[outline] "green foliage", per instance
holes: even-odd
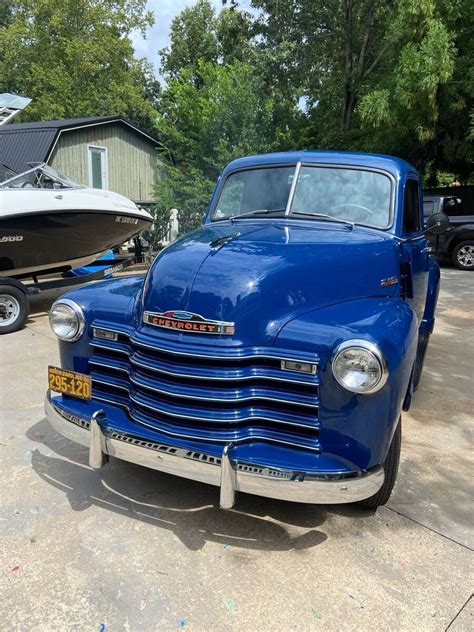
[[[191,72],[194,81],[199,85],[199,65],[201,61],[225,64],[235,61],[250,61],[253,56],[253,47],[251,43],[252,33],[252,24],[248,13],[231,9],[223,9],[218,16],[209,0],[197,0],[193,6],[186,8],[177,16],[172,21],[170,32],[170,46],[161,50],[161,70],[164,76],[168,79],[178,78],[183,71]]]
[[[160,50],[162,62],[161,71],[168,78],[178,78],[181,71],[185,69],[196,77],[199,61],[204,60],[210,62],[218,60],[218,45],[215,32],[217,22],[215,12],[208,0],[198,0],[193,6],[185,9],[173,19],[170,32],[170,47]]]
[[[156,83],[150,64],[136,59],[130,37],[133,30],[144,31],[152,22],[152,15],[145,11],[146,0],[33,0],[12,0],[7,26],[0,31],[0,91],[16,92],[30,97],[34,100],[21,116],[23,120],[40,120],[92,115],[122,114],[136,121],[152,123],[154,115],[152,94],[156,98]]]
[[[157,191],[160,202],[155,211],[155,217],[159,218],[161,224],[164,228],[169,221],[170,209],[177,208],[180,233],[186,233],[196,228],[201,224],[209,203],[210,198],[214,185],[214,180],[207,178],[202,171],[194,167],[180,167],[168,165],[163,178],[157,186]]]
[[[0,5],[0,91],[16,92],[34,98],[21,117],[25,120],[119,113],[161,138],[166,174],[157,184],[158,205],[155,211],[155,238],[165,230],[171,207],[179,209],[181,230],[192,228],[201,221],[214,183],[222,167],[232,159],[251,153],[302,148],[345,149],[391,153],[415,163],[430,185],[451,178],[464,182],[473,181],[474,101],[474,3],[470,0],[293,0],[251,0],[252,12],[241,11],[236,1],[217,13],[211,0],[197,0],[172,20],[169,47],[161,51],[161,66],[166,85],[161,89],[150,64],[134,57],[131,34],[145,29],[153,22],[144,0],[4,0]]]
[[[439,187],[448,187],[452,185],[452,183],[456,181],[456,177],[454,173],[443,171],[438,171],[437,175],[436,186]]]
[[[156,188],[162,204],[179,208],[182,229],[194,226],[201,218],[217,174],[227,162],[238,156],[270,150],[300,148],[345,149],[393,153],[417,164],[431,184],[441,179],[440,170],[453,173],[453,178],[468,179],[472,168],[474,70],[471,25],[474,4],[465,0],[345,0],[328,0],[324,3],[307,0],[252,0],[252,15],[232,7],[216,15],[209,0],[199,0],[173,20],[170,49],[162,51],[163,70],[168,82],[159,104],[158,129],[166,150],[170,178],[162,180]],[[297,107],[303,98],[304,110]]]
[[[398,154],[415,163],[423,172],[428,183],[435,184],[438,179],[437,173],[440,169],[457,171],[460,178],[465,179],[472,169],[472,146],[469,142],[469,105],[474,95],[472,77],[473,48],[470,40],[466,36],[472,15],[472,3],[461,1],[426,0],[417,4],[406,0],[399,0],[396,6],[396,14],[390,29],[390,47],[387,52],[391,67],[362,97],[358,111],[361,129],[372,128],[372,144],[383,151]],[[467,69],[467,59],[472,60]]]
[[[221,169],[231,160],[245,155],[267,151],[273,148],[277,132],[273,126],[273,103],[264,93],[262,80],[251,66],[238,60],[224,66],[201,60],[195,68],[182,70],[178,78],[169,80],[161,98],[157,127],[161,142],[165,149],[164,157],[169,164],[167,177],[161,179],[156,188],[160,204],[167,208],[176,207],[179,211],[180,230],[197,225],[202,220],[215,181]]]

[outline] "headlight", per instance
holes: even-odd
[[[84,315],[80,306],[73,301],[68,299],[59,299],[52,307],[49,314],[50,325],[54,333],[62,340],[71,342],[76,340],[82,335],[85,325]]]
[[[338,346],[333,357],[332,366],[334,377],[340,385],[349,391],[366,394],[373,393],[381,389],[388,379],[388,369],[386,361],[380,349],[374,344],[364,340],[349,340]]]

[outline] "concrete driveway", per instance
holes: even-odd
[[[399,479],[390,503],[374,513],[351,506],[306,506],[241,495],[234,511],[219,510],[217,489],[115,460],[99,473],[88,468],[86,450],[55,433],[46,421],[42,409],[48,363],[58,363],[56,344],[46,319],[52,295],[35,300],[26,329],[0,338],[1,453],[0,629],[5,630],[223,630],[431,630],[456,632],[473,629],[473,503],[472,414],[474,339],[474,274],[444,268],[436,329],[429,348],[423,380],[410,412],[404,415],[402,457]]]

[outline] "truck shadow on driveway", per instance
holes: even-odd
[[[40,449],[32,450],[31,465],[41,479],[64,493],[73,511],[84,511],[95,506],[173,532],[189,550],[201,550],[207,541],[247,549],[281,551],[310,549],[324,542],[328,536],[319,528],[326,520],[329,508],[281,501],[239,493],[236,507],[232,510],[221,510],[218,505],[218,491],[216,487],[159,472],[112,458],[100,472],[89,468],[87,449],[64,438],[52,429],[45,418],[27,430],[28,439],[42,444],[50,454]],[[344,507],[343,514],[358,516],[369,514],[357,508]]]

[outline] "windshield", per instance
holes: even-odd
[[[0,183],[0,187],[18,189],[30,188],[51,189],[78,188],[82,188],[82,186],[70,178],[45,163],[39,163],[26,171],[16,176],[12,177]]]
[[[14,171],[2,164],[0,164],[0,183],[4,182],[5,180],[10,179],[16,175]]]
[[[262,168],[235,172],[227,178],[220,194],[212,219],[217,220],[226,219],[252,212],[258,216],[259,211],[265,211],[265,216],[274,217],[283,216],[289,204],[288,215],[300,218],[307,214],[307,219],[317,219],[317,215],[325,215],[337,219],[384,229],[390,225],[391,195],[392,187],[390,178],[382,173],[346,167],[302,166],[299,171],[297,182],[292,186],[297,167],[280,167]]]

